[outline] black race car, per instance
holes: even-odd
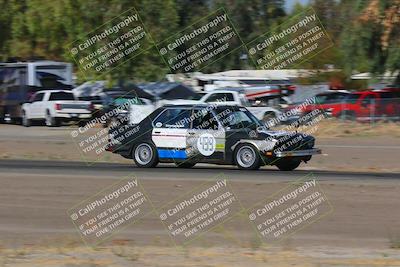
[[[121,155],[126,158],[133,159],[138,167],[155,167],[159,162],[174,163],[179,167],[188,168],[193,166],[197,163],[209,163],[230,165],[235,164],[241,169],[249,169],[254,170],[263,165],[276,165],[280,170],[291,171],[298,167],[302,161],[306,162],[310,160],[313,155],[322,153],[320,149],[314,148],[315,139],[311,136],[293,132],[271,131],[251,113],[245,107],[200,104],[202,105],[175,105],[160,107],[137,125],[122,125],[109,129],[110,143],[107,150]]]

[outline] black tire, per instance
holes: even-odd
[[[30,127],[31,125],[31,120],[27,118],[26,113],[25,111],[22,111],[22,125],[25,127]]]
[[[45,122],[46,126],[51,127],[58,127],[59,125],[59,121],[54,117],[52,117],[49,110],[46,111],[46,115]]]
[[[175,165],[180,168],[191,168],[197,164],[193,162],[175,162]]]
[[[278,170],[285,171],[292,171],[298,167],[300,165],[301,161],[302,160],[296,159],[280,159],[276,164],[276,166],[280,169]]]
[[[151,168],[156,167],[159,162],[157,150],[156,150],[154,145],[150,143],[143,142],[138,144],[133,148],[132,153],[132,158],[134,161],[137,167],[142,168]]]
[[[259,153],[259,152],[253,145],[249,144],[241,144],[236,147],[236,148],[234,152],[234,160],[239,169],[250,170],[256,170],[260,168],[261,164],[261,159]]]

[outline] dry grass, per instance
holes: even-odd
[[[395,123],[391,122],[389,123],[380,122],[372,124],[366,123],[346,122],[342,122],[335,120],[329,120],[321,122],[321,123],[315,136],[322,137],[346,137],[357,136],[364,137],[383,136],[400,137],[400,123]]]
[[[135,247],[125,246],[123,247],[103,247],[98,250],[82,247],[68,248],[68,255],[58,255],[56,250],[42,247],[26,249],[23,258],[16,258],[13,251],[7,251],[3,254],[4,260],[0,262],[8,266],[34,267],[65,266],[86,266],[90,267],[121,266],[164,266],[168,267],[201,266],[251,266],[255,267],[284,266],[349,266],[400,266],[400,260],[395,250],[359,250],[355,249],[349,250],[328,249],[325,254],[320,248],[315,250],[311,249],[299,249],[267,248],[262,246],[258,249],[244,248],[210,247],[206,248],[196,247],[191,247],[184,251],[171,247]]]
[[[300,126],[298,129],[299,132],[303,132],[308,133],[317,137],[363,137],[388,136],[400,138],[400,123],[388,122],[365,123],[340,121],[335,119],[328,119],[319,122],[314,125],[310,126]],[[276,129],[280,130],[293,129],[287,126],[282,126]]]

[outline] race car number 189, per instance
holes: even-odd
[[[197,147],[200,153],[205,156],[209,156],[213,154],[215,151],[216,145],[216,141],[213,135],[209,134],[210,133],[206,133],[201,135],[197,141]]]

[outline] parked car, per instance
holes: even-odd
[[[298,133],[270,131],[266,129],[263,123],[244,107],[223,105],[215,106],[207,104],[198,104],[196,105],[170,105],[159,108],[138,124],[129,127],[123,126],[110,129],[110,143],[107,150],[127,158],[133,159],[138,167],[155,167],[159,162],[174,163],[178,166],[187,168],[192,167],[197,163],[206,163],[236,165],[241,169],[254,170],[263,165],[276,165],[280,170],[291,171],[298,167],[302,161],[306,162],[311,160],[312,156],[321,153],[320,149],[314,147],[315,140],[312,136]]]
[[[345,97],[342,102],[334,104],[326,110],[331,116],[348,120],[366,121],[385,120],[398,120],[400,113],[400,104],[398,98],[393,98],[393,93],[383,90],[377,91],[365,91],[352,93]]]
[[[245,107],[252,113],[256,116],[256,118],[265,122],[271,119],[279,118],[282,113],[277,109],[272,107],[266,106],[254,106],[250,103],[245,94],[239,91],[233,90],[216,90],[206,94],[199,100],[184,100],[166,101],[165,104],[177,104],[175,105],[184,104],[199,104],[203,103],[217,105],[228,105],[241,106]],[[284,117],[281,122],[284,123],[290,123],[298,118],[288,118]]]
[[[300,105],[303,103],[297,103],[290,105],[286,107],[285,111],[288,111],[295,108],[298,108],[300,113],[302,114],[306,114],[311,112],[314,110],[319,109],[326,110],[330,108],[334,105],[338,103],[342,103],[346,97],[350,94],[350,92],[344,91],[329,91],[331,92],[326,92],[320,93],[315,95],[314,100],[314,101],[307,102],[307,105]]]
[[[80,96],[79,95],[78,100],[85,101],[90,101],[93,106],[93,113],[95,117],[99,116],[106,105],[105,106],[105,101],[103,100],[101,96],[97,95],[93,96]]]
[[[25,127],[29,127],[33,121],[45,121],[45,124],[50,127],[57,126],[62,122],[77,121],[83,122],[89,120],[91,117],[93,106],[90,101],[82,101],[76,100],[72,92],[65,90],[46,90],[42,91],[39,91],[32,95],[29,102],[22,104],[22,122]]]
[[[133,114],[139,110],[138,106],[143,106],[147,105],[151,101],[143,98],[140,98],[136,95],[132,93],[126,91],[120,90],[110,90],[104,92],[103,96],[103,105],[102,110],[98,113],[97,117],[100,117],[104,114],[110,111],[114,111],[115,116],[108,118],[108,120],[103,122],[103,126],[108,126],[111,122],[116,121],[123,124],[130,123],[129,120],[132,119],[132,115],[128,115],[131,113]],[[151,107],[151,113],[155,108]],[[150,113],[146,112],[146,116]]]
[[[311,112],[314,110],[319,109],[324,111],[326,115],[346,120],[368,121],[383,120],[399,120],[400,116],[400,97],[399,93],[384,89],[380,90],[355,92],[336,92],[324,93],[316,95],[316,103],[303,106],[301,111],[303,115]]]

